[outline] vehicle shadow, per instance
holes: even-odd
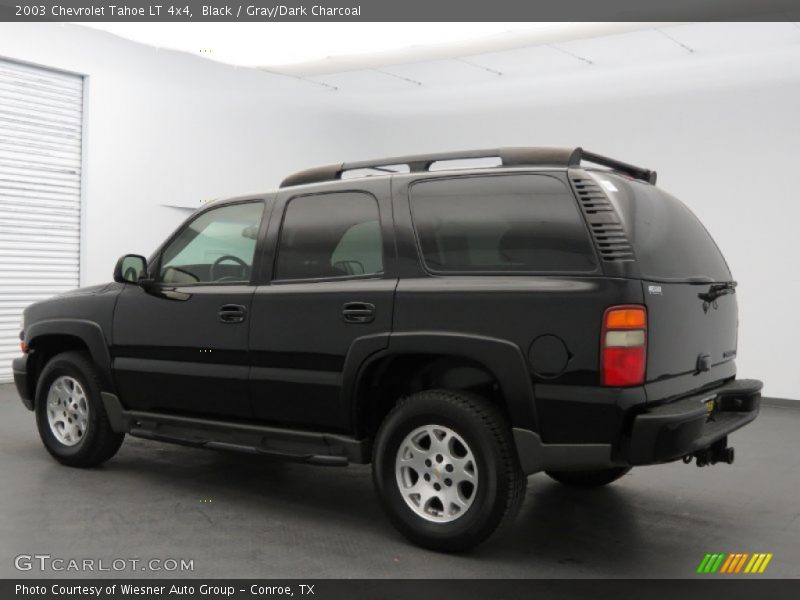
[[[543,473],[529,477],[527,494],[519,515],[511,526],[501,531],[486,544],[475,550],[475,556],[508,559],[520,558],[533,562],[542,561],[577,569],[589,564],[594,568],[631,561],[641,552],[646,542],[641,535],[636,508],[629,498],[631,490],[623,489],[618,482],[599,488],[579,488],[566,486],[552,480]]]
[[[309,516],[319,519],[324,514],[341,521],[346,520],[353,526],[362,526],[373,529],[382,522],[382,511],[373,492],[369,468],[364,466],[332,467],[311,465],[277,459],[262,455],[198,449],[128,437],[118,456],[102,468],[134,479],[141,485],[145,480],[151,489],[166,488],[172,498],[192,498],[224,501],[225,506],[235,505],[237,512],[254,522],[265,515],[297,521]],[[356,502],[359,510],[352,510]]]
[[[331,523],[371,536],[387,536],[401,545],[406,543],[387,522],[373,489],[369,466],[354,465],[347,468],[314,466],[282,461],[256,455],[206,451],[129,439],[126,453],[108,464],[107,469],[148,481],[148,486],[169,488],[168,495],[224,497],[227,505],[234,504],[237,515],[255,524],[262,518],[319,527],[321,535]],[[640,546],[636,511],[627,498],[626,490],[615,489],[615,484],[599,489],[574,489],[554,482],[542,474],[530,477],[527,495],[519,515],[512,525],[466,556],[518,557],[527,561],[546,557],[565,565],[580,565],[585,559],[597,564],[598,556],[613,554],[607,560],[619,560],[636,553]],[[184,506],[175,510],[186,511]]]

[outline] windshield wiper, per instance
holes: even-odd
[[[712,285],[707,292],[699,293],[698,297],[705,302],[711,303],[722,296],[735,293],[735,289],[737,285],[737,281],[730,281],[732,282],[721,283]]]

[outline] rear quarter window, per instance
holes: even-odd
[[[572,193],[562,181],[551,175],[520,175],[468,176],[420,181],[411,186],[410,201],[413,220],[422,256],[427,268],[434,272],[459,273],[507,273],[594,272],[598,267],[592,244]]]
[[[640,274],[644,279],[667,282],[672,281],[724,282],[731,281],[732,277],[724,257],[713,239],[701,222],[688,207],[675,197],[652,185],[636,182],[630,182],[620,177],[602,175],[599,179],[612,179],[616,187],[628,193],[621,194],[615,203],[626,225],[626,231],[633,247]]]

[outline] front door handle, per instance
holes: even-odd
[[[219,310],[219,319],[221,323],[230,324],[242,323],[245,319],[246,313],[246,309],[243,305],[229,304],[225,304]]]
[[[375,318],[375,308],[374,304],[363,302],[348,302],[343,305],[342,313],[343,319],[345,323],[364,324],[373,322]]]

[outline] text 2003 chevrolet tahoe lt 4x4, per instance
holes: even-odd
[[[529,474],[541,471],[568,485],[595,486],[610,483],[635,466],[695,459],[699,466],[734,460],[726,437],[757,417],[761,382],[736,379],[737,307],[734,282],[722,254],[699,221],[681,202],[655,187],[656,173],[579,149],[509,148],[394,158],[321,167],[289,176],[277,191],[212,203],[195,212],[149,259],[129,254],[118,260],[113,283],[83,289],[32,305],[25,311],[21,358],[14,362],[15,379],[25,406],[35,411],[43,445],[61,463],[85,468],[114,456],[125,434],[210,448],[253,452],[321,464],[372,463],[376,489],[392,523],[415,543],[441,550],[464,550],[482,541],[517,511]],[[454,169],[451,160],[498,157],[499,167]]]

